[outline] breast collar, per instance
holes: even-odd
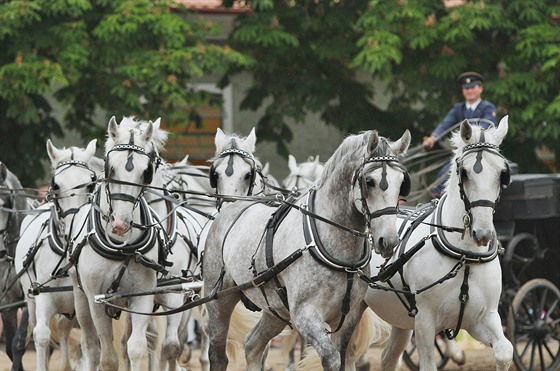
[[[62,240],[59,234],[59,218],[54,204],[52,204],[50,208],[50,215],[51,215],[48,226],[48,239],[49,245],[52,251],[56,254],[60,256],[64,256],[65,252],[66,244]]]
[[[95,252],[108,259],[115,260],[123,260],[129,255],[138,254],[144,254],[151,250],[157,244],[157,234],[154,227],[155,218],[144,197],[140,197],[139,202],[139,208],[141,224],[148,226],[136,241],[121,246],[119,242],[106,236],[102,222],[102,218],[99,206],[100,191],[98,192],[95,199],[90,208],[87,228],[89,232],[88,242]]]
[[[444,194],[440,200],[435,211],[432,214],[432,225],[430,228],[432,234],[436,229],[436,232],[431,240],[435,248],[441,253],[447,256],[458,260],[463,259],[471,263],[485,263],[491,261],[496,258],[499,250],[498,238],[494,236],[487,251],[479,252],[468,251],[452,245],[445,236],[444,231],[442,228],[435,227],[434,225],[442,225],[442,213],[443,205],[448,195]]]
[[[306,246],[314,258],[325,266],[339,271],[352,272],[365,268],[369,263],[371,259],[371,250],[368,245],[367,239],[364,239],[363,253],[360,259],[355,262],[349,262],[340,260],[332,256],[324,247],[318,235],[315,221],[307,212],[303,216],[303,229]],[[302,205],[311,213],[313,213],[313,209],[315,190],[311,189],[307,195],[306,205]]]

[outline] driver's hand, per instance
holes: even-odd
[[[425,150],[431,150],[434,146],[437,141],[436,137],[432,135],[433,136],[425,137],[423,139],[423,143],[422,143]]]

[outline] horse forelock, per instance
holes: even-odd
[[[226,150],[233,149],[238,149],[243,151],[250,155],[250,157],[255,161],[253,150],[250,145],[246,144],[244,141],[245,138],[240,136],[236,134],[228,134],[226,140],[224,140],[224,144],[218,148],[217,146],[215,154],[209,161],[211,162],[217,160],[222,152]]]
[[[124,117],[118,126],[117,138],[114,140],[110,136],[105,143],[105,151],[107,152],[117,144],[128,144],[131,139],[130,134],[134,134],[134,144],[145,148],[150,153],[153,149],[158,153],[163,149],[168,137],[168,132],[162,129],[157,126],[153,125],[153,131],[151,139],[148,143],[141,143],[140,140],[141,136],[147,128],[149,121],[145,121],[137,120],[133,117]]]

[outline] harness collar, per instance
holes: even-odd
[[[309,213],[304,213],[303,218],[303,228],[306,245],[314,258],[326,266],[339,271],[352,272],[356,272],[368,266],[371,259],[371,250],[368,245],[367,239],[364,239],[364,243],[362,256],[355,262],[349,262],[337,259],[328,252],[322,244],[317,232],[315,220],[311,218]],[[315,189],[312,189],[308,192],[307,197],[306,204],[302,206],[312,212],[313,212],[313,204],[315,192]]]
[[[491,261],[496,258],[499,250],[499,245],[497,237],[494,235],[493,239],[490,242],[488,250],[483,252],[475,252],[462,249],[451,244],[445,236],[444,231],[442,228],[437,227],[437,234],[432,237],[432,241],[435,248],[441,253],[449,257],[459,260],[464,258],[467,262],[474,263],[485,263]],[[442,225],[442,215],[443,205],[446,200],[447,196],[445,193],[442,198],[441,198],[435,211],[432,215],[433,225]],[[434,228],[432,225],[432,231]]]

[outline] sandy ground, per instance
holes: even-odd
[[[461,344],[466,354],[466,364],[462,366],[458,366],[450,360],[444,370],[453,371],[488,371],[495,370],[495,365],[490,348],[483,347],[479,344]],[[287,357],[279,348],[272,348],[269,357],[273,371],[283,371],[285,368]],[[379,360],[382,349],[377,347],[371,347],[367,354],[367,358],[370,364],[369,370],[380,370]],[[24,357],[24,366],[26,370],[35,370],[35,353],[31,345]],[[0,371],[10,371],[10,362],[4,350],[4,344],[1,344],[2,348],[2,352],[0,352]],[[201,369],[198,361],[199,351],[195,350],[186,370],[196,371]],[[51,370],[57,370],[59,353],[56,349],[51,360]],[[236,371],[244,370],[243,364],[237,365],[230,365],[229,370]],[[405,365],[400,370],[409,370]]]

